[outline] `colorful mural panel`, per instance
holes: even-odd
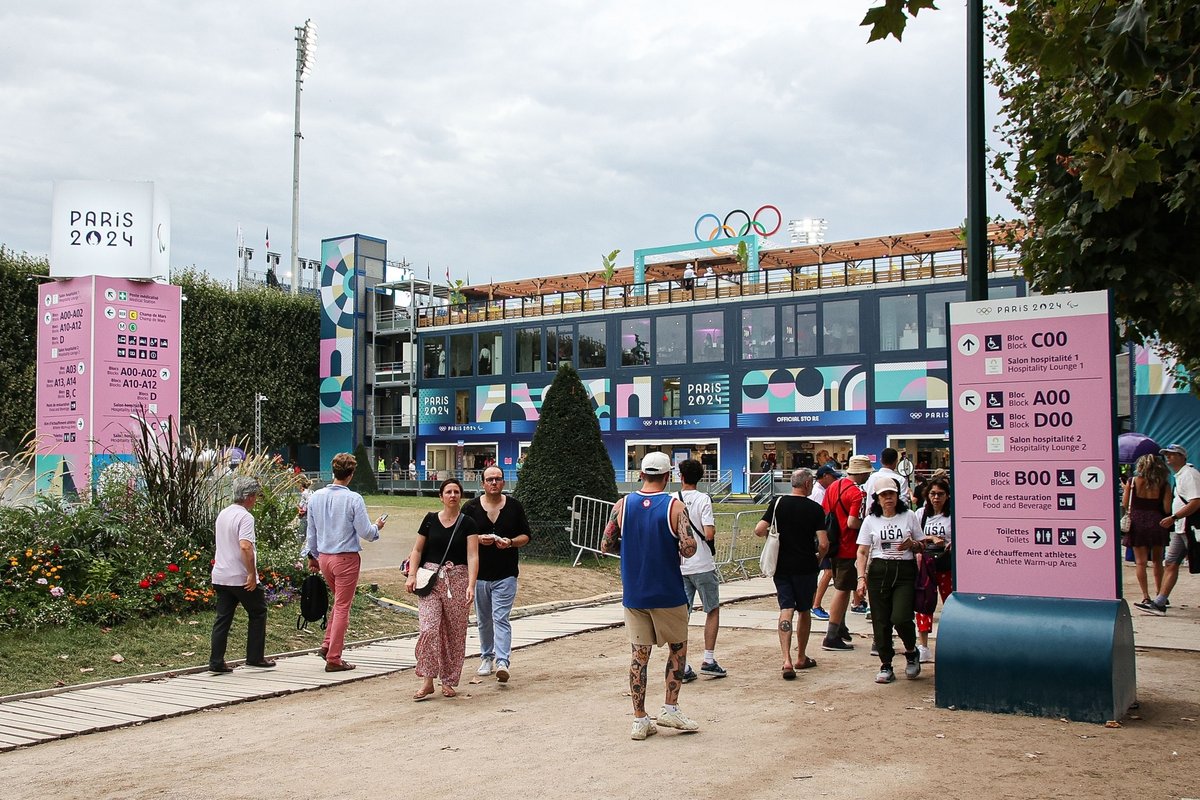
[[[320,296],[321,317],[320,321],[319,406],[320,440],[323,463],[335,453],[354,450],[353,415],[355,406],[354,387],[355,321],[356,306],[355,237],[322,241],[322,264]]]
[[[742,380],[741,412],[737,418],[738,427],[757,427],[784,424],[836,424],[841,425],[866,424],[866,370],[861,364],[830,367],[785,368],[772,370],[756,370],[746,373]]]
[[[922,422],[933,423],[939,427],[949,422],[948,397],[948,372],[946,361],[917,361],[874,365],[874,378],[875,422],[881,424],[908,424]]]

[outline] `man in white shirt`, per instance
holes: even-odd
[[[261,492],[261,484],[252,477],[240,476],[233,479],[233,502],[218,515],[215,525],[215,552],[211,578],[217,597],[216,611],[211,638],[209,671],[217,674],[233,672],[233,668],[224,661],[228,635],[238,604],[245,608],[249,617],[246,651],[246,666],[271,669],[276,663],[264,657],[267,616],[267,605],[264,591],[257,579],[255,521],[251,513]]]
[[[703,476],[704,468],[701,462],[690,458],[677,465],[683,488],[679,495],[687,509],[694,537],[705,540],[698,544],[694,555],[681,559],[681,571],[687,596],[687,607],[689,614],[694,605],[695,594],[699,593],[706,617],[704,631],[704,655],[700,673],[714,677],[725,677],[728,673],[715,661],[715,646],[719,625],[719,581],[714,560],[715,520],[711,499],[707,494],[696,489]],[[684,683],[696,680],[697,675],[689,663],[685,668],[683,679]]]
[[[907,503],[911,503],[911,488],[908,481],[897,469],[899,458],[899,452],[894,448],[886,446],[880,455],[881,467],[868,478],[864,488],[869,503],[873,497],[875,480],[886,477],[896,480],[900,488],[899,496]]]
[[[1200,472],[1187,461],[1187,450],[1181,444],[1172,444],[1160,450],[1175,478],[1175,488],[1171,515],[1163,518],[1160,522],[1161,527],[1172,531],[1168,548],[1164,558],[1164,573],[1160,594],[1151,602],[1134,604],[1140,609],[1161,616],[1166,615],[1168,598],[1178,579],[1179,568],[1189,551],[1188,537],[1199,535],[1195,521],[1200,512]]]

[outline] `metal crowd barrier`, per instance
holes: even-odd
[[[762,518],[762,511],[716,512],[715,519],[717,553],[714,557],[719,579],[723,581],[735,577],[748,578],[758,574],[758,561],[763,541],[754,535],[755,524]],[[573,498],[569,530],[571,547],[576,551],[573,566],[577,566],[585,553],[592,553],[598,558],[601,554],[600,545],[603,533],[614,503],[578,495]]]

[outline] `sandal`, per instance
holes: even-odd
[[[790,665],[784,665],[782,669],[782,678],[785,680],[793,680],[797,677],[793,666],[789,664]]]
[[[423,687],[416,692],[413,696],[413,700],[418,702],[426,699],[434,694],[434,688],[432,686],[427,689]]]
[[[454,688],[449,686],[444,685],[440,687],[443,697],[450,698],[457,696],[457,692]]]
[[[810,657],[806,657],[803,663],[797,664],[796,669],[801,670],[814,668],[818,665],[816,661]]]

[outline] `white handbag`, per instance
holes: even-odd
[[[777,564],[779,552],[779,535],[775,519],[780,500],[776,500],[776,505],[773,511],[769,530],[760,555],[760,569],[762,576],[773,577]]]

